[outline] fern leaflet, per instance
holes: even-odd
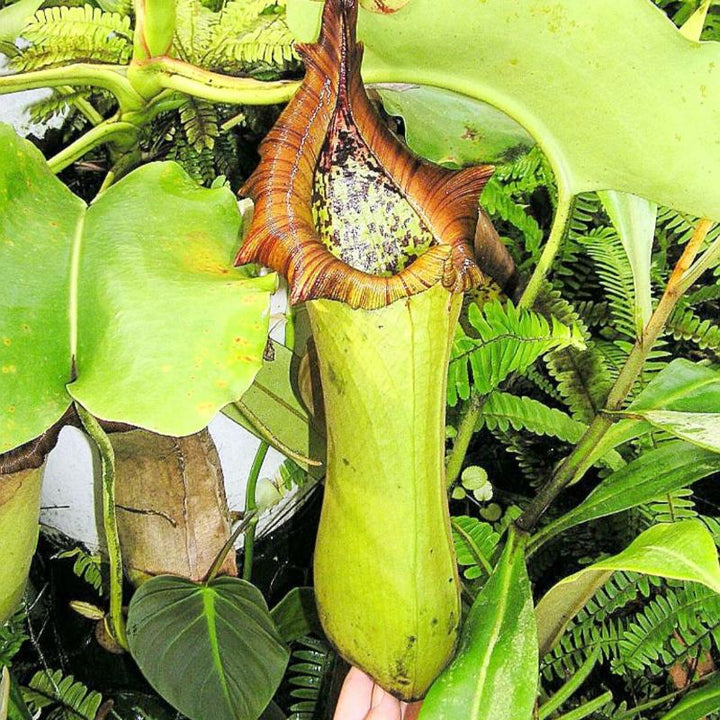
[[[512,372],[523,372],[541,355],[555,348],[572,346],[583,347],[582,335],[576,326],[568,327],[552,318],[550,322],[537,313],[516,308],[510,301],[504,306],[498,301],[485,303],[482,310],[474,303],[470,304],[468,311],[468,320],[477,336],[468,336],[461,327],[457,328],[449,365],[448,400],[451,405],[457,404],[458,398],[469,399],[471,389],[470,374],[472,369],[472,386],[476,392],[486,394],[493,390]]]

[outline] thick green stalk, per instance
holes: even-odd
[[[214,102],[245,105],[267,105],[287,102],[296,92],[301,83],[294,81],[264,81],[224,75],[204,70],[188,63],[168,57],[159,57],[142,62],[134,63],[128,69],[128,76],[134,87],[142,96],[149,99],[156,96],[163,90],[173,90]]]
[[[114,451],[109,439],[97,420],[83,407],[76,403],[75,407],[84,428],[95,444],[99,451],[101,462],[103,526],[106,538],[110,570],[110,629],[117,643],[127,651],[128,645],[123,608],[123,572],[122,557],[117,525],[115,498],[115,472]]]
[[[270,445],[266,441],[261,441],[256,452],[247,481],[245,504],[245,515],[251,517],[244,538],[243,579],[251,581],[254,556],[254,545],[258,520],[256,499],[257,483],[261,469]]]
[[[541,490],[518,520],[517,525],[525,531],[531,531],[541,516],[565,487],[578,479],[587,468],[587,460],[615,420],[610,414],[621,409],[641,372],[647,358],[682,293],[686,274],[693,271],[691,266],[712,224],[709,220],[702,220],[688,243],[669,280],[665,291],[643,333],[636,341],[621,371],[608,396],[604,410],[593,419],[582,438],[551,479]],[[537,549],[539,537],[535,536],[529,548]],[[543,540],[549,539],[549,530],[543,530]]]
[[[48,165],[53,172],[58,173],[79,159],[93,149],[103,144],[114,142],[118,142],[124,145],[130,145],[136,140],[138,133],[138,128],[133,124],[115,121],[106,121],[91,129],[60,152],[48,160]]]
[[[38,88],[70,86],[88,86],[106,89],[116,97],[122,111],[141,109],[145,102],[132,87],[125,74],[127,70],[126,66],[83,63],[75,63],[64,66],[9,75],[0,76],[0,95]]]
[[[454,652],[459,620],[459,582],[452,544],[444,473],[446,376],[449,350],[462,299],[439,286],[376,310],[353,309],[341,302],[317,299],[307,303],[320,369],[327,426],[328,458],[325,494],[315,553],[316,598],[323,627],[344,658],[369,674],[383,687],[404,700],[421,698]]]

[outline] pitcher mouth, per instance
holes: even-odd
[[[357,0],[326,0],[318,43],[297,45],[307,71],[302,85],[260,147],[261,163],[240,191],[256,203],[250,230],[236,260],[237,265],[256,261],[287,276],[292,304],[319,298],[338,300],[356,308],[375,309],[425,290],[439,282],[451,292],[463,292],[483,282],[483,274],[473,259],[472,243],[478,218],[478,196],[494,169],[488,165],[456,171],[434,165],[413,154],[389,131],[371,104],[361,80],[362,45],[356,42]]]

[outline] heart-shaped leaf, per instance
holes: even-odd
[[[366,45],[363,73],[367,83],[406,83],[441,87],[494,105],[522,124],[543,149],[553,167],[562,194],[608,189],[629,192],[688,213],[720,220],[720,143],[714,142],[720,111],[720,43],[698,43],[684,37],[664,14],[648,0],[604,0],[600,2],[525,0],[455,0],[450,4],[434,0],[415,0],[390,17],[362,11],[359,22],[359,37]],[[288,0],[288,23],[298,38],[307,42],[317,36],[321,4],[311,0]]]
[[[240,218],[233,194],[226,188],[207,190],[196,185],[176,163],[154,163],[137,169],[101,195],[89,208],[54,176],[37,149],[15,135],[9,126],[0,125],[0,308],[0,453],[37,437],[61,417],[74,397],[99,418],[124,422],[165,434],[184,435],[201,430],[221,407],[243,395],[260,367],[267,334],[269,296],[275,287],[275,276],[256,278],[231,267],[239,236]]]
[[[128,618],[128,638],[132,654],[146,678],[160,695],[191,720],[256,720],[267,706],[282,678],[289,658],[289,652],[283,644],[260,591],[250,583],[236,578],[222,577],[205,584],[196,584],[186,579],[172,576],[156,576],[142,585],[131,600]]]
[[[720,566],[716,547],[712,535],[699,519],[674,523],[656,525],[643,532],[620,554],[602,560],[560,581],[539,601],[536,612],[541,654],[549,652],[561,635],[567,625],[593,595],[610,577],[617,570],[636,572],[670,578],[701,583],[720,593]]]

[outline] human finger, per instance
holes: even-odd
[[[364,720],[402,720],[401,702],[378,686],[374,687],[372,696],[371,709]]]
[[[371,708],[371,701],[374,684],[371,678],[357,668],[351,668],[344,681],[334,716],[334,720],[364,720]]]

